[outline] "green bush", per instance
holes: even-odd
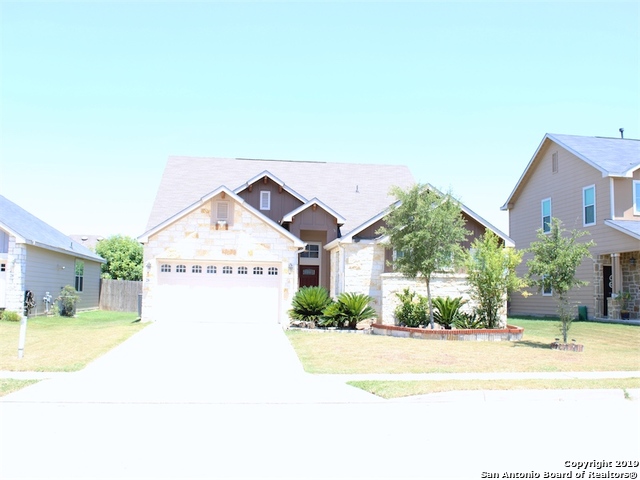
[[[78,301],[79,297],[74,287],[70,285],[66,285],[62,290],[59,296],[57,297],[59,313],[61,316],[72,317],[75,315],[76,309],[76,305]]]
[[[405,288],[402,293],[396,293],[397,298],[401,301],[394,311],[396,322],[400,325],[410,327],[417,327],[421,325],[425,325],[429,322],[427,321],[428,303],[427,298],[409,290],[409,288]]]
[[[485,328],[485,322],[474,313],[469,314],[464,312],[461,312],[455,321],[456,328],[463,329],[478,329]]]
[[[332,302],[328,292],[324,287],[301,287],[296,293],[292,301],[292,309],[288,311],[290,318],[295,320],[310,321],[318,322],[323,314],[324,311]]]
[[[0,319],[5,321],[18,322],[19,322],[22,318],[20,314],[14,311],[13,311],[3,310],[5,311],[0,311]]]
[[[328,305],[323,314],[323,318],[321,322],[321,326],[336,326],[340,328],[355,329],[359,322],[377,317],[377,312],[369,304],[373,298],[367,295],[356,293],[343,292],[338,297],[336,302]]]
[[[463,297],[450,298],[452,297],[438,297],[432,300],[434,311],[434,321],[445,327],[452,327],[460,317],[462,312],[460,311],[461,307],[467,302],[461,298]]]

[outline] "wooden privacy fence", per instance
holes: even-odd
[[[142,281],[136,281],[116,280],[104,279],[100,279],[100,291],[99,308],[102,310],[130,312],[138,312],[138,300],[139,296],[142,292]]]

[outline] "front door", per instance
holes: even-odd
[[[610,298],[612,294],[612,267],[604,264],[603,269],[603,282],[604,288],[603,309],[602,307],[603,316],[608,317],[608,298]]]
[[[319,286],[319,266],[311,265],[299,265],[299,287]]]

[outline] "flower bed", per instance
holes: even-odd
[[[458,329],[444,330],[446,329],[432,330],[429,328],[415,328],[378,324],[372,324],[372,334],[435,340],[460,341],[517,341],[522,339],[524,329],[520,327],[508,325],[503,329]]]

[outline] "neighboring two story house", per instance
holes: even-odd
[[[147,231],[138,238],[144,245],[143,321],[183,319],[189,315],[210,321],[226,320],[286,323],[293,296],[300,286],[324,286],[334,297],[342,292],[364,293],[373,297],[373,306],[380,313],[382,309],[382,275],[391,270],[387,262],[392,256],[377,232],[395,199],[390,194],[390,186],[409,187],[415,182],[408,168],[400,165],[377,165],[222,158],[169,157],[151,213]],[[509,239],[463,205],[461,209],[473,238],[490,229],[510,244]]]
[[[502,209],[509,211],[509,234],[518,249],[525,249],[537,239],[536,232],[540,229],[547,230],[551,217],[559,218],[567,230],[587,230],[590,234],[585,240],[592,239],[597,244],[590,250],[594,258],[584,260],[577,272],[580,279],[589,282],[588,286],[575,289],[569,294],[574,304],[587,306],[589,318],[617,317],[619,305],[610,298],[620,292],[628,292],[631,296],[629,303],[632,317],[639,318],[640,305],[640,140],[548,134],[543,139]],[[510,314],[555,315],[556,305],[550,291],[542,292],[529,291],[535,295],[527,297],[517,294],[511,297]],[[526,260],[531,257],[526,255],[518,270],[519,275],[526,274]]]

